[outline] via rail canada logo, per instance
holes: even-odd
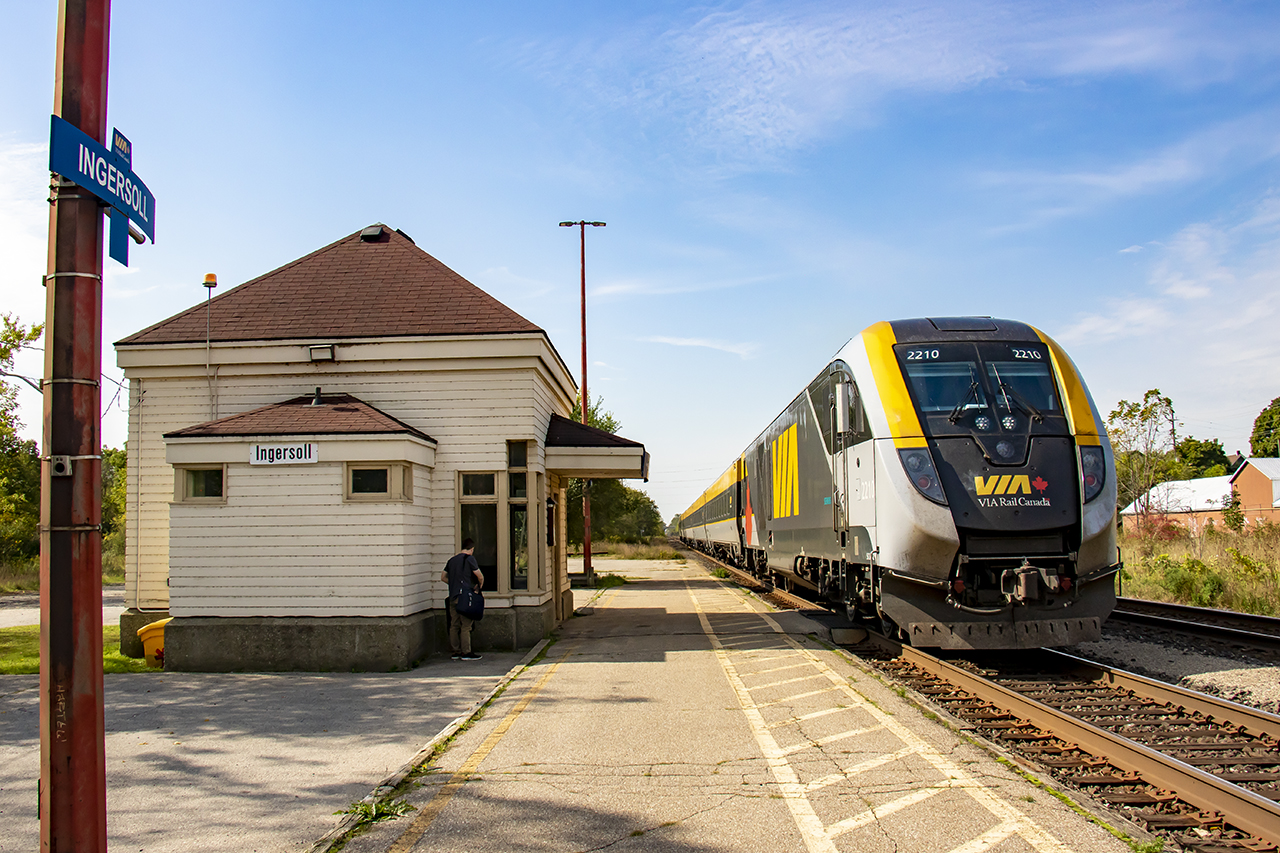
[[[978,475],[974,477],[974,487],[978,506],[988,508],[1027,507],[1051,507],[1050,499],[1043,495],[1050,484],[1038,474],[1033,481],[1028,474],[1013,475],[1004,474],[985,477]],[[1032,498],[1032,488],[1039,494]]]

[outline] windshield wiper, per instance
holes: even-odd
[[[1009,401],[1009,396],[1013,395],[1014,401],[1038,423],[1043,423],[1044,415],[1033,405],[1024,398],[1011,386],[1003,382],[996,367],[993,363],[991,366],[998,383],[998,389],[1004,398],[1006,410],[1012,411],[1012,407]]]
[[[971,399],[978,403],[978,394],[980,387],[973,368],[970,364],[971,383],[965,395],[953,409],[948,416],[949,422],[953,424],[958,423],[965,408]]]

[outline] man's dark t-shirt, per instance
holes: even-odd
[[[446,564],[445,570],[447,575],[449,587],[449,598],[454,599],[462,593],[465,584],[467,589],[476,585],[475,572],[479,570],[479,566],[473,555],[459,553],[450,559]]]

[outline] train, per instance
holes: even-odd
[[[832,607],[917,647],[969,650],[1059,647],[1100,639],[1102,624],[1115,606],[1115,576],[1123,569],[1116,541],[1116,467],[1105,425],[1078,369],[1063,348],[1041,331],[1023,322],[987,317],[941,317],[877,322],[853,338],[678,518],[678,536],[684,543],[788,590],[802,589]]]

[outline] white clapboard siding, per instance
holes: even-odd
[[[455,486],[457,471],[500,471],[505,468],[507,440],[535,441],[529,461],[530,474],[544,470],[543,441],[552,412],[567,415],[572,402],[572,380],[541,337],[522,339],[507,336],[480,340],[401,340],[341,344],[337,363],[307,363],[305,344],[213,345],[214,391],[205,375],[203,346],[175,345],[123,348],[119,359],[130,381],[129,500],[125,603],[142,608],[170,607],[173,615],[401,615],[443,605],[446,592],[438,573],[456,548],[457,499]],[[341,465],[324,466],[330,474],[293,477],[286,495],[247,465],[228,465],[226,505],[173,504],[174,472],[166,460],[165,433],[314,392],[318,385],[325,394],[349,393],[428,434],[438,442],[434,469],[414,465],[413,504],[343,504]],[[551,566],[551,554],[542,553],[540,565]],[[307,468],[312,466],[280,466],[271,470]],[[546,497],[530,495],[531,506]]]
[[[406,615],[403,591],[404,579],[411,566],[418,562],[417,536],[411,544],[409,531],[428,526],[427,504],[403,502],[351,503],[343,502],[344,468],[342,462],[276,466],[252,466],[246,463],[227,465],[225,504],[174,504],[170,511],[170,611],[174,616],[261,615],[313,615],[320,610],[329,615]]]

